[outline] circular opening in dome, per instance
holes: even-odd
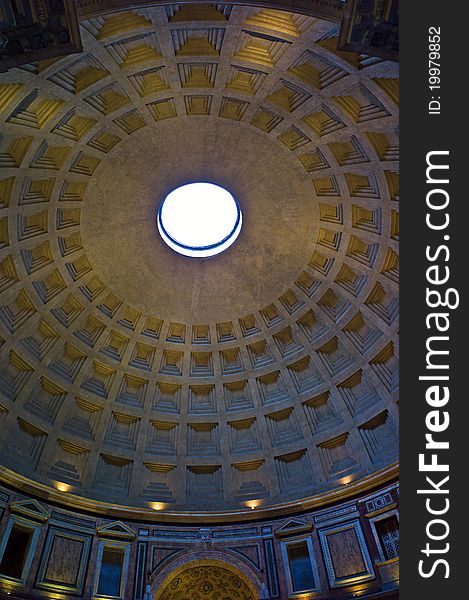
[[[173,190],[166,196],[158,211],[157,223],[160,234],[167,245],[177,252],[185,256],[202,258],[216,255],[224,251],[233,244],[240,232],[242,224],[242,214],[238,203],[231,193],[222,187],[211,183],[199,182],[183,185]]]

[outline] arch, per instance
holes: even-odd
[[[240,556],[226,550],[194,550],[189,552],[184,551],[173,557],[151,577],[150,586],[152,600],[172,600],[180,597],[176,593],[181,591],[182,585],[190,598],[190,590],[194,590],[202,585],[206,586],[204,598],[210,600],[218,585],[222,584],[226,587],[231,588],[239,594],[239,598],[243,600],[258,600],[261,588],[261,581],[259,575],[251,565]]]

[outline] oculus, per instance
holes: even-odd
[[[237,238],[241,230],[242,224],[242,213],[238,203],[232,194],[222,187],[211,183],[203,182],[195,182],[178,187],[169,193],[164,199],[159,208],[157,218],[157,225],[161,236],[166,244],[175,251],[186,256],[196,258],[205,258],[219,254],[231,246]]]

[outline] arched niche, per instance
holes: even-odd
[[[223,591],[226,597],[235,598],[242,600],[258,600],[261,588],[260,572],[248,563],[241,555],[237,556],[234,552],[226,551],[204,550],[196,551],[190,552],[184,552],[177,555],[156,570],[150,582],[152,600],[174,600],[186,597],[195,598],[197,592],[206,600],[218,598],[217,592]]]

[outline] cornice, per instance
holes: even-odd
[[[126,506],[96,500],[57,490],[49,486],[35,482],[0,465],[0,482],[20,492],[65,508],[93,514],[103,517],[124,520],[192,525],[196,524],[225,523],[235,523],[278,518],[312,510],[316,510],[363,495],[396,479],[399,474],[399,463],[396,462],[370,475],[335,490],[329,491],[302,499],[254,509],[247,509],[220,511],[190,511],[156,510],[142,507]]]

